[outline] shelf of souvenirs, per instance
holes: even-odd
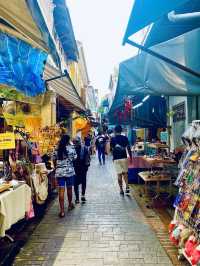
[[[170,173],[168,173],[165,171],[142,171],[144,172],[140,172],[139,175],[144,181],[170,181],[171,179]]]
[[[200,259],[200,237],[198,233],[194,228],[184,221],[180,220],[176,220],[176,222],[171,222],[170,226],[173,226],[173,230],[172,228],[168,231],[170,231],[170,238],[173,244],[174,243],[178,248],[178,257],[180,261],[184,258],[191,264],[189,265],[197,266],[199,265]],[[173,233],[175,228],[179,228],[177,232]],[[178,233],[178,237],[177,239],[177,235]]]
[[[169,145],[161,143],[149,143],[148,146],[149,148],[158,149],[169,149]]]
[[[153,157],[145,155],[143,158],[149,163],[154,164],[158,163],[159,165],[159,163],[164,164],[176,164],[176,161],[172,158],[167,156],[163,157],[159,156],[151,156]]]
[[[176,218],[178,222],[178,223],[182,224],[186,227],[190,229],[196,236],[199,240],[200,242],[200,228],[199,230],[195,224],[195,220],[191,220],[193,219],[191,218],[188,220],[187,220],[184,218],[182,213],[177,208],[176,211]],[[196,220],[198,219],[197,217]]]

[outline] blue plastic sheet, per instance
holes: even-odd
[[[26,0],[30,11],[33,18],[36,24],[42,35],[43,39],[45,43],[48,48],[49,52],[51,55],[55,63],[60,69],[61,65],[60,59],[57,52],[56,47],[52,38],[50,34],[44,19],[40,9],[36,0]]]
[[[70,16],[68,8],[67,8],[65,0],[53,0],[54,5],[55,5],[53,13],[54,21],[55,32],[57,35],[60,41],[63,50],[67,60],[77,61],[78,59],[78,51],[72,25]]]
[[[40,50],[33,47],[27,43],[12,36],[10,36],[4,33],[0,32],[0,73],[1,71],[0,80],[0,84],[5,84],[15,88],[27,96],[36,96],[45,92],[45,86],[42,76],[44,68],[44,64],[47,58],[47,54]]]

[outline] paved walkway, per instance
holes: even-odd
[[[79,205],[63,219],[58,218],[58,205],[57,200],[53,205],[28,241],[24,248],[16,258],[14,265],[52,265],[56,266],[69,265],[90,266],[115,265],[150,266],[154,265],[165,266],[172,266],[171,262],[154,234],[145,219],[135,200],[127,196],[123,197],[119,195],[115,173],[110,158],[105,166],[99,166],[96,159],[93,159],[88,175],[88,193],[87,197],[88,201],[85,205]]]

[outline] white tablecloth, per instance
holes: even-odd
[[[25,217],[26,212],[29,211],[30,207],[31,197],[31,189],[27,184],[23,184],[14,190],[8,191],[1,193],[0,194],[0,237],[4,237],[5,235],[5,231],[9,229],[14,224]]]

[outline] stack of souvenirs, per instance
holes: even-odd
[[[183,155],[180,165],[180,171],[177,179],[175,184],[179,187],[179,192],[174,203],[175,211],[174,218],[169,227],[170,238],[173,243],[178,246],[179,250],[180,257],[183,256],[189,261],[191,265],[200,265],[200,121],[193,121],[191,126],[184,134],[182,138],[185,145],[186,145],[186,149]]]

